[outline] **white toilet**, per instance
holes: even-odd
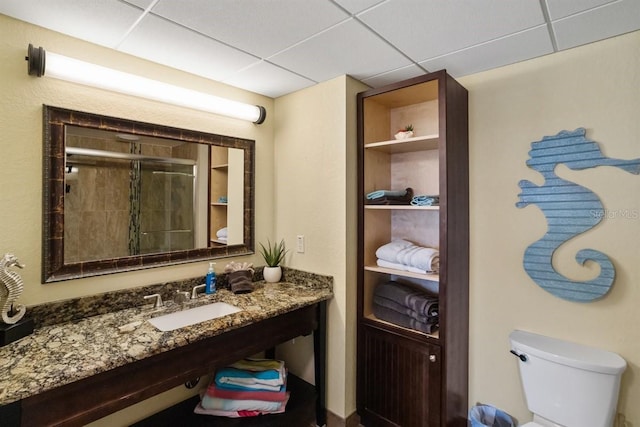
[[[520,358],[519,367],[528,409],[534,414],[533,421],[525,424],[521,427],[611,427],[615,418],[621,375],[626,367],[626,362],[618,354],[523,331],[515,330],[509,335],[512,352]]]

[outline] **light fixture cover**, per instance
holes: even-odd
[[[27,60],[28,64],[28,74],[40,77],[44,75],[63,80],[88,86],[162,102],[234,118],[250,121],[257,124],[263,123],[266,118],[266,109],[262,106],[243,103],[150,79],[132,74],[119,71],[45,51],[42,47],[36,48],[29,44]]]

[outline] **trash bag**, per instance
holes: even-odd
[[[471,408],[469,412],[469,418],[471,423],[471,427],[516,427],[511,417],[504,412],[490,405],[478,405]]]

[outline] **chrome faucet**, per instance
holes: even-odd
[[[183,291],[177,290],[176,292],[176,296],[174,300],[174,301],[178,303],[182,303],[189,300],[190,298],[189,292],[187,291]]]
[[[154,303],[153,308],[158,308],[163,307],[163,302],[160,294],[150,294],[152,295],[147,295],[142,298],[147,299],[155,299]]]
[[[198,290],[203,289],[206,287],[206,284],[202,284],[200,285],[194,286],[192,289],[191,295],[191,299],[195,299],[198,298]]]

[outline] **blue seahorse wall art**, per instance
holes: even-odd
[[[640,158],[629,160],[611,159],[603,155],[598,144],[586,138],[584,128],[579,128],[574,131],[562,131],[553,136],[547,136],[531,144],[530,157],[525,164],[545,177],[543,185],[539,186],[527,180],[519,181],[521,192],[516,206],[520,208],[533,204],[541,210],[547,219],[548,226],[546,234],[527,248],[524,254],[524,269],[534,282],[553,295],[570,301],[587,302],[601,298],[611,289],[615,276],[615,269],[607,254],[591,249],[583,249],[577,252],[576,261],[582,265],[589,261],[597,262],[600,267],[600,274],[592,280],[584,281],[574,281],[556,272],[552,264],[553,252],[564,243],[576,236],[595,227],[604,217],[604,208],[598,196],[587,188],[561,178],[555,174],[556,165],[563,164],[573,170],[581,170],[602,166],[612,166],[636,175],[640,174]]]

